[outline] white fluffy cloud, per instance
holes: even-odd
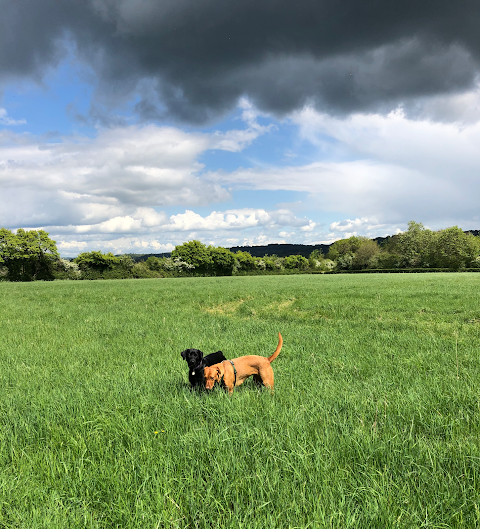
[[[163,212],[158,212],[151,208],[138,208],[132,215],[117,216],[97,224],[91,224],[60,226],[43,226],[57,233],[75,234],[156,233],[165,233],[198,231],[205,232],[224,230],[241,230],[260,227],[275,228],[285,226],[297,226],[309,232],[316,224],[306,218],[296,217],[292,212],[285,210],[267,211],[263,209],[251,209],[229,210],[222,212],[215,211],[204,217],[190,210],[186,210],[185,213],[168,216]]]
[[[17,120],[9,117],[6,109],[4,108],[0,108],[0,124],[3,125],[11,126],[24,124],[27,122],[23,119]]]
[[[129,212],[143,206],[163,206],[180,203],[203,204],[224,198],[229,193],[217,186],[211,186],[201,181],[197,174],[202,167],[195,161],[199,154],[209,147],[209,136],[198,134],[188,134],[174,128],[149,126],[142,128],[133,127],[103,131],[93,140],[84,137],[66,139],[60,143],[41,143],[30,137],[5,133],[0,148],[0,182],[3,192],[0,224],[14,226],[29,224],[56,224],[61,225],[98,223]]]
[[[360,231],[369,230],[378,226],[372,226],[371,221],[367,218],[358,218],[352,220],[348,219],[330,224],[330,230],[333,232],[339,231],[340,232],[345,232]]]
[[[112,231],[131,231],[127,217],[140,208],[168,207],[177,205],[188,206],[203,206],[228,199],[230,193],[218,184],[207,181],[201,175],[204,166],[197,161],[202,152],[214,149],[238,152],[260,135],[268,131],[270,127],[257,124],[255,110],[245,101],[241,101],[242,119],[247,125],[246,129],[209,133],[186,132],[174,127],[138,126],[101,130],[96,138],[80,137],[68,137],[57,143],[48,143],[29,135],[0,131],[0,185],[2,189],[0,216],[0,225],[8,227],[54,225],[60,226],[106,224],[106,229]],[[142,226],[157,221],[145,219]]]
[[[44,227],[55,238],[65,255],[73,255],[88,247],[123,252],[163,252],[188,239],[195,238],[225,246],[288,241],[308,243],[328,242],[351,235],[382,236],[404,229],[410,219],[421,221],[434,229],[456,224],[466,229],[477,228],[480,223],[478,211],[480,152],[480,121],[466,118],[466,106],[480,99],[478,92],[422,101],[415,119],[401,109],[387,115],[355,114],[345,119],[331,117],[307,107],[293,114],[281,126],[294,128],[301,139],[318,150],[305,165],[261,165],[229,171],[209,171],[199,161],[203,153],[214,149],[238,153],[260,136],[274,129],[273,125],[259,125],[257,112],[247,100],[240,101],[241,117],[246,128],[221,132],[187,132],[174,127],[136,126],[100,130],[96,137],[67,137],[56,143],[47,143],[31,135],[0,131],[0,225],[8,227]],[[212,211],[212,204],[228,201],[239,189],[302,192],[309,195],[304,203]],[[441,122],[434,122],[427,116],[436,112],[446,118]],[[164,212],[173,206],[182,208],[174,214]]]
[[[372,238],[395,234],[403,230],[405,226],[403,222],[400,226],[397,224],[384,224],[378,223],[377,219],[364,217],[363,218],[347,219],[331,223],[329,227],[330,231],[329,238],[329,242],[342,238],[346,238],[360,235]]]
[[[140,237],[115,237],[108,239],[100,239],[78,240],[74,237],[68,237],[65,239],[57,242],[57,248],[62,256],[75,256],[84,251],[99,250],[105,252],[111,252],[115,254],[130,253],[167,253],[172,251],[176,246],[171,243],[161,243],[156,238],[149,236],[142,236]]]
[[[294,226],[309,230],[315,223],[306,218],[299,218],[287,210],[268,211],[261,209],[251,209],[229,210],[222,212],[215,211],[204,217],[190,210],[186,210],[185,213],[168,216],[164,212],[159,213],[151,208],[139,208],[131,215],[113,218],[97,224],[58,226],[48,226],[44,227],[58,243],[58,248],[63,255],[74,255],[87,249],[102,249],[119,253],[159,253],[170,252],[176,245],[188,239],[199,238],[211,244],[233,246],[237,244],[261,244],[267,241],[283,242],[285,232],[278,233],[281,239],[265,236],[261,230],[277,231],[286,226]],[[249,233],[248,238],[231,238],[232,234]]]
[[[309,193],[319,210],[339,215],[347,213],[355,218],[375,218],[378,225],[393,226],[417,219],[439,227],[460,223],[467,229],[479,223],[478,200],[480,193],[480,180],[478,172],[480,165],[480,121],[467,122],[461,121],[465,108],[464,103],[473,100],[480,101],[480,92],[451,97],[448,103],[445,98],[424,102],[424,108],[442,104],[452,109],[457,105],[457,121],[434,122],[424,117],[412,120],[400,109],[387,115],[373,114],[356,114],[344,119],[321,114],[308,107],[292,115],[290,120],[298,126],[300,137],[318,147],[317,161],[304,165],[241,169],[228,173],[209,173],[210,180],[220,185],[259,190],[289,190]]]
[[[277,230],[289,225],[310,231],[316,223],[305,217],[298,217],[287,209],[242,208],[200,215],[190,209],[168,216],[162,209],[171,206],[191,207],[208,205],[231,198],[228,189],[202,174],[203,166],[197,160],[204,151],[213,149],[237,152],[273,127],[258,125],[256,111],[247,100],[241,100],[240,106],[245,129],[208,133],[186,132],[174,127],[138,126],[101,130],[95,138],[68,137],[57,143],[45,143],[31,135],[17,134],[4,130],[0,134],[0,184],[2,188],[0,215],[0,225],[12,228],[22,227],[47,229],[64,255],[73,255],[87,249],[102,249],[120,252],[169,252],[177,244],[193,237],[213,239],[217,244],[226,244],[228,240],[245,241],[245,230],[249,231],[248,240],[260,243],[268,239],[261,230]]]

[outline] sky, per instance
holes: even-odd
[[[480,229],[480,6],[477,0],[363,0],[240,0],[0,0],[0,228],[45,229],[56,242],[61,255],[68,258],[90,250],[119,253],[163,253],[193,238],[217,246],[262,245],[272,243],[318,244],[356,235],[374,238],[404,231],[411,219],[435,230],[457,225],[465,230]]]

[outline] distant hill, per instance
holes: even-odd
[[[269,244],[262,246],[236,246],[229,249],[234,253],[241,251],[245,251],[256,257],[262,257],[266,255],[275,255],[279,257],[285,257],[291,255],[301,255],[307,257],[315,250],[319,250],[324,254],[326,254],[330,245],[325,244],[313,245],[291,244]]]
[[[134,254],[128,253],[130,254],[123,254],[130,257],[136,262],[146,261],[149,257],[155,257],[160,258],[167,257],[171,257],[171,253],[148,254]]]
[[[235,246],[228,249],[234,253],[241,251],[249,252],[253,257],[263,257],[266,255],[275,255],[279,257],[285,257],[291,255],[300,255],[307,257],[315,250],[320,250],[324,256],[327,254],[330,246],[330,244],[307,245],[299,244],[267,244],[269,245],[253,246]],[[165,257],[170,257],[172,253],[162,253],[158,254],[125,254],[128,255],[137,262],[146,260],[151,256],[160,258]],[[381,237],[374,239],[380,244],[389,239],[389,237]]]
[[[326,254],[330,245],[326,244],[313,245],[291,244],[269,244],[262,246],[240,246],[228,248],[234,253],[241,251],[249,252],[253,257],[262,257],[266,255],[275,255],[279,257],[285,257],[291,255],[302,255],[307,257],[316,249],[320,250],[323,254]],[[170,257],[172,253],[162,253],[160,254],[126,254],[128,255],[137,262],[143,261],[147,260],[151,256],[160,258],[165,257]]]
[[[247,251],[253,256],[258,257],[262,257],[266,255],[276,255],[279,257],[285,257],[291,255],[300,255],[307,257],[315,250],[319,250],[323,255],[327,254],[332,243],[330,244],[307,245],[297,244],[270,244],[263,246],[239,246],[230,248],[231,251],[235,253],[238,251]],[[378,237],[373,240],[382,245],[389,240],[391,236],[385,237]]]
[[[291,255],[300,255],[307,257],[315,250],[320,250],[324,256],[327,254],[332,243],[330,244],[307,245],[299,244],[271,244],[260,246],[237,246],[229,248],[233,253],[240,251],[244,251],[249,253],[255,257],[263,257],[266,255],[275,255],[279,257],[285,257]],[[160,253],[158,254],[127,254],[137,262],[146,260],[151,256],[160,258],[165,257],[170,257],[172,253]],[[385,244],[392,236],[378,237],[373,239],[381,246]],[[480,230],[468,230],[464,233],[470,233],[476,236],[480,236]]]

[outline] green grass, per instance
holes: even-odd
[[[0,528],[308,528],[480,527],[480,274],[287,276],[0,284]],[[218,388],[207,395],[188,390],[187,367],[179,352],[188,347],[198,347],[206,353],[223,350],[228,359],[247,354],[271,355],[281,331],[285,344],[274,364],[275,394],[258,390],[248,381],[230,397]]]

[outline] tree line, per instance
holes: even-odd
[[[0,280],[21,281],[67,279],[108,279],[201,276],[307,273],[327,273],[365,271],[438,270],[480,270],[480,238],[464,232],[456,226],[437,231],[428,230],[420,223],[411,221],[406,231],[388,238],[381,244],[365,237],[354,236],[332,243],[325,255],[318,250],[313,251],[308,258],[301,255],[293,255],[282,257],[271,255],[256,257],[245,251],[234,252],[222,247],[207,246],[196,239],[175,247],[170,257],[149,257],[144,261],[136,262],[128,255],[117,256],[99,251],[84,252],[71,260],[61,258],[55,244],[44,230],[28,230],[18,229],[15,233],[5,228],[0,228]]]
[[[439,269],[458,270],[471,268],[475,269],[480,268],[480,238],[470,233],[466,233],[456,226],[437,231],[428,230],[420,223],[412,221],[408,223],[408,231],[389,237],[381,246],[372,240],[362,237],[353,237],[337,241],[329,247],[328,257],[336,262],[336,270],[389,269]]]

